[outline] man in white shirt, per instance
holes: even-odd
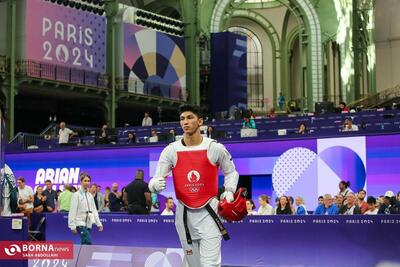
[[[161,214],[161,215],[165,216],[163,215],[169,216],[174,215],[173,210],[172,211],[174,204],[174,202],[172,197],[168,197],[166,200],[166,206],[164,210]]]
[[[32,189],[29,185],[25,185],[25,181],[23,177],[19,177],[17,180],[18,188],[18,206],[21,212],[28,216],[32,213],[33,209],[34,194]]]
[[[269,203],[269,199],[267,195],[261,195],[259,198],[259,202],[260,206],[257,213],[259,215],[273,215],[275,214],[275,210],[274,209]]]
[[[80,174],[81,186],[79,190],[73,194],[71,201],[71,205],[68,216],[68,225],[71,230],[73,234],[79,233],[81,237],[81,245],[91,245],[92,243],[90,232],[93,224],[97,225],[99,232],[103,231],[103,226],[99,218],[98,212],[92,195],[89,191],[89,187],[91,178],[87,173]]]
[[[144,117],[142,121],[142,126],[151,126],[153,125],[152,120],[153,119],[149,116],[149,112],[145,112],[144,115]]]
[[[59,132],[59,144],[67,144],[69,143],[69,139],[75,134],[73,131],[68,128],[66,128],[66,126],[65,122],[61,122],[59,126],[60,127]]]
[[[151,192],[160,192],[166,188],[165,178],[172,172],[176,196],[178,200],[176,211],[175,224],[184,253],[184,266],[196,267],[205,266],[221,266],[221,237],[228,238],[226,231],[221,223],[216,215],[218,203],[218,168],[220,168],[225,177],[224,184],[225,191],[221,195],[220,200],[225,199],[229,202],[233,201],[239,176],[233,163],[231,156],[224,146],[211,139],[201,136],[200,128],[203,123],[203,118],[197,107],[186,105],[180,108],[180,124],[184,132],[183,139],[171,143],[162,151],[154,177],[149,181],[149,188]]]

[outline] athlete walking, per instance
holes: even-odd
[[[157,167],[155,175],[149,182],[149,189],[153,192],[160,192],[166,188],[165,178],[172,172],[176,196],[178,200],[176,211],[175,225],[185,254],[184,266],[198,267],[221,266],[221,236],[228,237],[216,213],[218,204],[218,167],[225,176],[224,185],[225,191],[220,198],[230,202],[234,199],[233,194],[236,190],[239,176],[236,170],[230,154],[223,145],[210,138],[204,137],[200,134],[200,127],[203,123],[203,118],[197,107],[185,105],[180,108],[180,124],[184,132],[183,139],[173,142],[162,151]]]

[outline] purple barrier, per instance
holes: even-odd
[[[0,215],[0,241],[19,241],[28,240],[27,218],[26,220],[25,216],[24,218],[18,217],[1,217]],[[28,261],[24,260],[14,260],[10,261],[4,260],[0,260],[0,266],[15,267],[23,267],[28,266]],[[21,219],[22,221],[22,230],[13,230],[12,227],[12,223],[13,219]]]
[[[222,243],[223,265],[234,266],[289,266],[346,267],[375,266],[384,261],[400,263],[400,254],[395,252],[400,250],[398,239],[400,235],[400,216],[310,216],[258,216],[248,217],[239,223],[225,224],[232,239]],[[174,224],[174,218],[165,216],[135,216],[124,214],[108,214],[104,213],[100,215],[104,226],[104,232],[100,233],[96,230],[92,230],[93,243],[97,245],[140,247],[176,248],[180,247]],[[74,240],[75,244],[79,242],[78,237],[72,234],[67,227],[67,214],[46,214],[46,240]]]

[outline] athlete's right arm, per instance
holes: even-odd
[[[176,154],[174,149],[172,145],[168,145],[162,152],[160,156],[159,160],[157,164],[156,172],[154,176],[149,182],[149,190],[153,193],[157,193],[165,189],[166,187],[166,183],[165,179],[170,173],[174,165],[175,155]]]

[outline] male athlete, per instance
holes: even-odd
[[[236,170],[230,154],[223,145],[218,143],[214,140],[204,137],[200,133],[200,127],[203,123],[203,118],[198,108],[188,105],[183,105],[180,110],[180,124],[184,132],[183,139],[173,142],[162,151],[157,167],[155,175],[149,182],[149,189],[153,192],[160,192],[166,188],[165,178],[172,172],[176,196],[179,201],[177,205],[175,223],[185,256],[184,261],[184,266],[197,267],[221,266],[221,236],[227,237],[226,232],[216,214],[218,203],[217,197],[218,193],[218,168],[220,168],[225,177],[224,186],[226,191],[221,195],[221,199],[225,199],[229,202],[233,201],[239,176]]]

